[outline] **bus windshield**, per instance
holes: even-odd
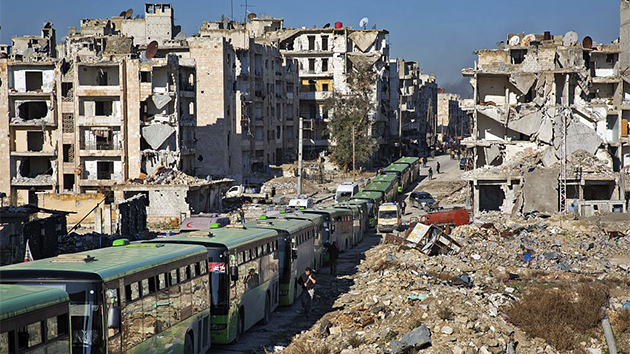
[[[379,218],[384,219],[392,219],[397,218],[397,212],[395,211],[381,211],[379,214]]]
[[[208,249],[209,259],[210,284],[211,292],[212,308],[220,307],[227,308],[229,303],[228,293],[229,285],[229,277],[228,271],[229,265],[223,249]]]
[[[65,283],[24,283],[24,285],[31,285],[51,287],[63,289],[68,293],[70,300],[70,309],[72,332],[72,354],[94,354],[103,352],[105,344],[103,332],[103,314],[102,301],[100,301],[101,288],[99,284],[86,282],[69,282]]]

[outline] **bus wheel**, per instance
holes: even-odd
[[[262,322],[262,324],[268,324],[270,321],[270,311],[271,313],[270,306],[271,308],[269,294],[267,293],[265,301],[264,316]]]
[[[241,336],[244,331],[244,325],[243,321],[244,313],[243,315],[243,310],[242,308],[238,311],[237,318],[238,316],[237,325],[237,331],[236,336],[233,342],[235,344],[239,342]]]
[[[186,337],[184,345],[184,353],[188,354],[189,353],[194,353],[194,347],[193,342],[194,344],[193,338],[190,332],[186,335]]]

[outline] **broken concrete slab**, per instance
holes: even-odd
[[[494,144],[484,148],[486,157],[486,162],[489,166],[490,165],[496,166],[502,164],[503,160],[501,152],[499,146]]]
[[[377,38],[379,33],[376,31],[355,31],[348,36],[362,52],[366,52],[369,47],[375,42]]]
[[[530,136],[537,132],[542,122],[543,116],[542,111],[538,110],[531,113],[524,115],[520,118],[515,120],[510,120],[508,123],[508,128],[525,135]]]
[[[157,109],[161,109],[165,107],[171,100],[171,98],[169,95],[155,94],[151,96],[151,98],[153,103]]]
[[[567,155],[571,155],[578,150],[584,150],[594,155],[602,143],[602,139],[598,135],[594,133],[593,129],[582,123],[573,121],[567,128],[567,135],[566,139],[567,143]]]
[[[175,130],[173,127],[163,124],[154,124],[142,127],[142,136],[153,149],[158,149],[170,136],[174,134]]]
[[[523,212],[535,210],[542,212],[557,212],[558,208],[558,193],[557,188],[558,184],[559,168],[537,168],[524,174],[522,191],[523,199]]]
[[[517,73],[510,75],[509,80],[516,89],[523,95],[527,94],[530,90],[537,78],[536,74]]]
[[[553,142],[553,136],[554,131],[553,126],[553,120],[546,116],[542,119],[542,122],[539,127],[537,132],[537,136],[538,140],[544,142],[548,144],[552,144]]]
[[[554,165],[555,163],[559,161],[559,160],[555,154],[553,148],[549,147],[543,151],[541,162],[542,161],[544,167],[550,167]]]

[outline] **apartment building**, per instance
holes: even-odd
[[[264,18],[251,20],[251,30],[257,37],[270,43],[279,48],[286,60],[296,60],[300,82],[299,105],[299,114],[304,120],[304,147],[306,157],[314,157],[320,152],[328,149],[331,143],[327,125],[331,113],[325,109],[325,102],[333,91],[347,92],[347,74],[360,67],[372,69],[377,73],[373,88],[373,100],[374,108],[370,115],[371,123],[371,135],[378,141],[379,149],[375,159],[384,158],[390,154],[393,147],[390,137],[390,126],[397,124],[391,115],[390,102],[388,31],[384,30],[356,30],[338,23],[333,27],[328,26],[319,28],[284,28],[282,19]]]
[[[625,211],[624,194],[619,172],[623,169],[622,138],[622,82],[619,65],[620,43],[595,44],[589,36],[580,41],[576,32],[555,36],[547,32],[543,34],[509,34],[497,49],[479,50],[475,67],[463,70],[464,76],[469,77],[474,88],[473,136],[465,141],[474,154],[476,169],[464,175],[470,182],[474,213],[490,210],[499,210],[505,212],[524,212],[535,210],[551,212],[566,211],[573,202],[584,216],[599,211]]]
[[[438,111],[437,124],[438,138],[442,141],[444,141],[458,137],[467,136],[469,129],[469,120],[467,115],[462,108],[462,100],[460,96],[456,94],[444,92],[441,89],[438,95]]]

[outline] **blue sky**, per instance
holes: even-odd
[[[370,19],[369,28],[373,25],[390,31],[391,57],[402,57],[408,60],[418,60],[425,73],[436,72],[439,85],[451,91],[468,93],[468,86],[461,77],[461,67],[472,67],[475,57],[472,51],[482,48],[496,48],[496,42],[504,40],[508,32],[541,33],[548,30],[555,34],[563,34],[570,30],[576,30],[581,38],[589,34],[597,43],[609,43],[619,36],[619,0],[447,0],[319,0],[315,1],[295,0],[248,0],[251,5],[250,11],[260,14],[264,13],[285,19],[285,25],[291,27],[308,27],[341,21],[347,25],[358,27],[359,20],[364,16]],[[13,35],[38,34],[43,22],[52,19],[60,42],[70,25],[79,27],[80,18],[103,18],[117,15],[131,6],[136,14],[142,14],[144,1],[114,0],[101,1],[87,0],[0,0],[0,42],[8,44]],[[184,1],[172,1],[175,11],[175,21],[188,34],[196,33],[203,20],[219,20],[222,14],[230,15],[230,0],[188,0]],[[232,0],[235,17],[243,19],[245,0]]]

